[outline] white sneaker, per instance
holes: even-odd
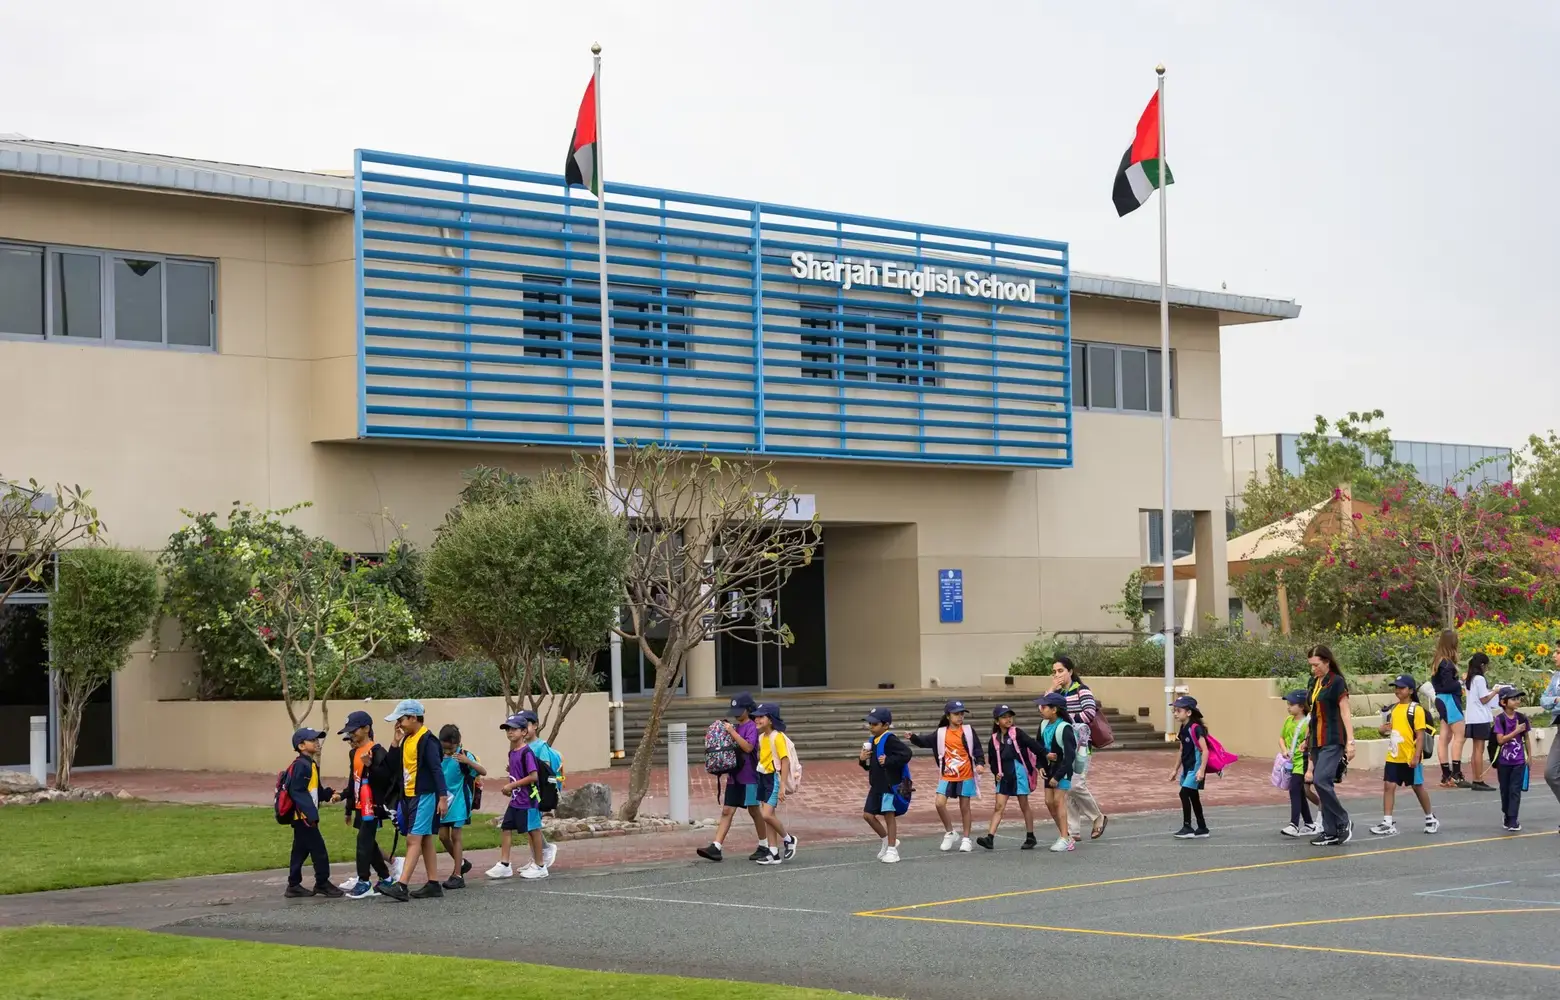
[[[543,867],[550,869],[553,865],[556,859],[558,853],[558,849],[556,845],[549,843],[545,845],[543,853]]]
[[[505,879],[514,876],[514,871],[511,865],[503,862],[498,862],[485,873],[488,878],[493,879]]]
[[[1424,832],[1428,835],[1437,833],[1440,827],[1440,820],[1433,815],[1425,817]]]
[[[1075,848],[1075,844],[1071,839],[1063,837],[1059,837],[1055,843],[1048,849],[1052,852],[1059,853],[1073,851]]]
[[[389,882],[399,882],[404,866],[405,858],[396,858],[391,863],[390,875]]]
[[[520,878],[530,880],[544,879],[549,877],[549,871],[545,866],[541,867],[532,864],[520,872]]]
[[[1377,836],[1389,837],[1398,835],[1399,831],[1394,822],[1388,822],[1384,821],[1375,825],[1370,828],[1370,833]]]
[[[973,844],[970,838],[965,837],[961,839],[958,849],[961,853],[969,853],[973,851]]]
[[[942,840],[940,850],[944,852],[952,850],[960,838],[956,832],[952,831],[948,831]]]
[[[894,847],[889,847],[883,854],[880,859],[882,863],[897,863],[901,860],[897,846]]]
[[[889,841],[885,838],[880,838],[880,845],[876,855],[877,859],[881,861],[889,849]]]
[[[356,876],[352,876],[339,883],[337,886],[345,892],[350,892],[355,889],[359,881]]]
[[[1280,830],[1281,834],[1288,837],[1300,837],[1304,835],[1309,831],[1309,827],[1302,825],[1298,825],[1292,823],[1287,825]]]

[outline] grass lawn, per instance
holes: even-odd
[[[200,806],[107,800],[0,808],[0,894],[5,894],[286,867],[291,847],[291,829],[277,824],[269,807]],[[340,806],[322,808],[322,826],[333,862],[351,862],[355,856],[355,830],[343,822]],[[464,831],[467,849],[497,847],[500,833],[479,814],[478,824]],[[381,847],[387,851],[391,845],[391,833],[380,832]],[[346,868],[335,869],[336,882],[350,873]]]
[[[490,960],[354,952],[332,949],[193,938],[126,929],[33,927],[0,930],[0,967],[7,969],[5,995],[20,1000],[211,1000],[266,1000],[290,994],[356,992],[363,988],[352,970],[369,969],[373,980],[392,995],[404,991],[396,983],[423,983],[442,1000],[499,996],[515,992],[557,1000],[589,1000],[618,991],[639,1000],[723,1000],[733,995],[731,982],[660,976],[591,972]],[[844,994],[759,983],[742,983],[739,992],[751,1000],[827,1000]]]

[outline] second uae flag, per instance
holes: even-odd
[[[565,167],[565,178],[567,186],[580,186],[588,189],[599,198],[601,194],[600,147],[598,139],[596,103],[596,81],[594,75],[585,91],[579,110],[575,129],[571,140]]]
[[[1147,106],[1138,123],[1134,140],[1123,156],[1114,181],[1112,197],[1119,216],[1124,216],[1146,203],[1153,191],[1175,181],[1168,165],[1161,160],[1159,99],[1156,93]]]

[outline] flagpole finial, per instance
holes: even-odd
[[[1166,70],[1164,65],[1165,64],[1161,63],[1156,66],[1155,71],[1157,75],[1162,76],[1165,74]]]
[[[591,51],[593,55],[600,55],[602,49],[599,43],[593,43],[591,47]],[[1163,71],[1161,66],[1161,72]]]

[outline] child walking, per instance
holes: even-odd
[[[739,765],[737,771],[727,776],[721,812],[713,841],[707,846],[696,850],[698,856],[714,862],[722,861],[724,842],[730,831],[736,812],[746,808],[752,820],[759,840],[757,848],[748,860],[761,862],[769,852],[764,822],[757,798],[758,731],[751,714],[759,707],[750,693],[742,692],[731,699],[730,708],[735,716],[736,722],[725,721],[724,726],[739,750]]]
[[[1180,759],[1171,779],[1179,784],[1183,816],[1183,827],[1173,835],[1178,839],[1202,839],[1210,836],[1202,808],[1200,793],[1205,784],[1207,756],[1206,727],[1196,699],[1189,696],[1180,696],[1173,702],[1173,716],[1179,724]],[[1195,816],[1196,828],[1192,825]]]
[[[478,782],[487,772],[474,755],[461,746],[462,733],[454,724],[447,724],[440,729],[439,737],[443,753],[442,766],[446,784],[450,791],[451,803],[441,820],[439,836],[454,869],[451,875],[443,884],[444,889],[465,889],[464,875],[473,867],[463,856],[463,828],[469,824]]]
[[[1439,830],[1439,820],[1434,816],[1429,795],[1423,784],[1422,762],[1428,726],[1426,709],[1419,704],[1415,681],[1410,675],[1401,675],[1395,681],[1393,686],[1398,703],[1385,711],[1381,731],[1389,740],[1389,749],[1384,769],[1383,820],[1369,831],[1376,836],[1396,836],[1399,831],[1392,816],[1397,786],[1411,787],[1424,813],[1424,833],[1433,834]]]
[[[347,824],[356,827],[356,876],[352,883],[341,886],[349,899],[364,899],[376,893],[369,879],[371,871],[378,876],[379,887],[383,889],[391,880],[390,868],[377,841],[378,830],[388,815],[379,796],[394,781],[386,781],[388,754],[374,739],[371,716],[362,710],[350,713],[340,731],[350,743],[349,764],[350,785],[345,796],[345,816]]]
[[[532,859],[519,872],[521,878],[531,880],[547,878],[549,873],[544,863],[544,845],[536,787],[539,771],[535,754],[528,745],[535,732],[536,718],[530,711],[522,711],[507,718],[501,725],[511,747],[508,757],[507,773],[510,780],[500,786],[501,791],[511,797],[501,822],[500,860],[485,873],[491,879],[509,878],[515,874],[511,862],[514,834],[523,834],[528,840]]]
[[[914,752],[891,731],[892,713],[887,707],[872,709],[864,718],[871,739],[862,749],[858,763],[869,775],[869,791],[863,811],[863,818],[882,841],[877,855],[879,862],[896,863],[900,861],[897,831],[898,802],[908,798],[908,765]]]
[[[1528,788],[1528,766],[1532,756],[1530,733],[1531,727],[1528,718],[1518,710],[1522,695],[1516,687],[1506,686],[1499,690],[1501,713],[1494,718],[1493,730],[1498,748],[1496,764],[1503,817],[1503,828],[1508,832],[1520,832],[1519,811],[1522,793]]]
[[[1290,761],[1290,779],[1288,789],[1291,810],[1290,821],[1280,832],[1289,837],[1311,836],[1319,832],[1310,809],[1315,793],[1304,781],[1307,737],[1310,721],[1306,708],[1309,698],[1304,690],[1296,690],[1286,694],[1285,700],[1288,706],[1288,714],[1280,733],[1280,753]]]
[[[953,849],[956,844],[961,852],[972,852],[972,813],[971,800],[978,792],[976,776],[984,773],[984,754],[981,742],[975,739],[974,727],[965,723],[966,707],[962,701],[950,700],[945,705],[944,714],[935,733],[929,736],[906,733],[911,745],[934,750],[940,775],[935,802],[937,814],[946,831],[940,849],[945,852]],[[948,810],[948,799],[958,799],[963,838],[955,832]]]
[[[1077,750],[1076,732],[1066,711],[1066,696],[1058,692],[1050,692],[1036,702],[1042,718],[1041,734],[1039,742],[1044,750],[1045,803],[1059,833],[1058,840],[1048,849],[1054,853],[1073,851],[1076,845],[1070,834],[1067,810],[1068,798]]]
[[[1037,846],[1034,819],[1029,800],[1030,794],[1039,783],[1037,762],[1047,756],[1044,747],[1015,725],[1015,712],[1009,705],[999,705],[993,711],[990,760],[996,786],[995,802],[987,833],[975,840],[983,849],[994,849],[995,834],[1001,823],[1010,798],[1016,798],[1025,824],[1026,836],[1020,849],[1031,850]]]
[[[344,895],[343,890],[331,883],[328,853],[319,825],[318,805],[322,798],[328,801],[335,797],[333,790],[321,786],[317,758],[320,752],[320,739],[326,733],[306,728],[297,730],[292,737],[292,746],[297,755],[285,774],[285,786],[293,805],[291,824],[293,839],[285,897],[292,898],[317,896],[340,897]],[[305,860],[312,860],[315,882],[313,889],[304,887],[302,870]]]
[[[780,719],[779,706],[765,702],[754,711],[754,720],[758,735],[759,752],[756,793],[765,830],[761,841],[776,845],[765,850],[765,856],[758,860],[758,864],[777,865],[795,857],[798,838],[788,834],[778,815],[778,807],[785,802],[786,786],[791,780],[793,765],[789,739],[784,735],[784,722]]]

